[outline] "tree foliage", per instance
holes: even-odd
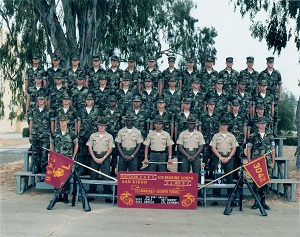
[[[192,0],[85,0],[4,0],[0,5],[0,15],[1,23],[6,31],[6,39],[0,47],[0,61],[3,71],[4,79],[9,81],[13,99],[20,105],[24,105],[24,94],[22,89],[24,72],[25,68],[31,63],[31,58],[34,53],[40,53],[42,57],[42,63],[50,62],[48,56],[54,52],[61,56],[63,65],[67,67],[70,62],[70,57],[75,53],[80,55],[81,67],[85,68],[90,65],[92,54],[100,54],[101,60],[108,64],[110,56],[117,52],[121,57],[121,61],[126,59],[130,55],[135,55],[138,65],[144,65],[148,56],[154,56],[158,59],[164,54],[174,53],[183,57],[193,56],[200,64],[204,64],[206,55],[216,56],[216,50],[213,45],[218,32],[213,28],[198,28],[194,25],[198,20],[190,15],[191,10],[196,7]]]
[[[261,42],[265,38],[268,48],[268,49],[272,49],[280,55],[281,50],[286,47],[288,41],[293,37],[296,47],[299,52],[300,48],[300,1],[294,0],[231,0],[234,4],[234,9],[239,11],[243,17],[249,15],[249,17],[252,22],[250,29],[254,38],[258,38]],[[269,14],[263,23],[260,19],[262,18],[262,11]]]
[[[282,99],[279,105],[279,109],[278,116],[279,120],[278,125],[278,130],[281,134],[284,130],[284,132],[293,131],[296,129],[295,125],[296,113],[295,115],[297,103],[296,98],[291,92],[285,91],[284,93],[283,91]]]

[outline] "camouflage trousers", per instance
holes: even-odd
[[[86,144],[89,138],[85,137],[86,136],[83,136],[79,137],[79,154],[77,157],[77,161],[85,165],[90,167],[91,163],[91,159],[92,159],[89,153],[88,148]],[[79,166],[78,170],[80,174],[89,174],[89,170],[81,166]]]
[[[31,144],[32,142],[32,159],[35,165],[39,167],[42,166],[47,165],[48,163],[48,150],[50,145],[50,141],[49,137],[37,137],[33,136],[32,139]],[[42,149],[45,148],[47,149]]]

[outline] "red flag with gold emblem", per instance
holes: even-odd
[[[244,165],[244,167],[253,180],[259,188],[270,182],[270,178],[269,177],[267,168],[265,155],[263,155]]]
[[[73,166],[74,162],[73,160],[67,157],[52,151],[50,151],[50,153],[45,179],[45,183],[49,184],[53,186],[58,189],[60,188],[69,176]]]

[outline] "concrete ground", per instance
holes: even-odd
[[[288,202],[281,198],[271,199],[270,203],[272,210],[267,211],[268,217],[261,216],[259,210],[251,210],[252,200],[246,199],[244,203],[242,213],[236,206],[230,216],[223,215],[226,203],[222,202],[219,206],[211,207],[209,202],[206,209],[200,206],[195,210],[169,210],[147,209],[131,209],[119,208],[106,203],[100,198],[90,203],[92,212],[84,212],[80,202],[74,207],[69,204],[57,203],[52,210],[47,210],[47,206],[54,196],[53,192],[33,189],[28,190],[22,195],[16,195],[14,187],[8,187],[0,185],[0,208],[1,212],[0,221],[0,237],[13,236],[31,237],[50,236],[107,236],[111,237],[120,236],[125,237],[129,236],[134,237],[153,236],[157,237],[164,236],[178,237],[185,236],[220,236],[224,237],[243,236],[265,236],[280,237],[284,236],[293,237],[300,237],[299,203],[293,202]],[[16,153],[8,150],[0,150],[0,164],[11,162],[13,156],[20,160],[24,157],[20,152]],[[0,168],[0,177],[2,181],[2,173]]]

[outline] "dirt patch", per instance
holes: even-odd
[[[29,139],[6,139],[0,138],[0,148],[4,148],[13,147],[17,145],[24,145],[29,144]]]

